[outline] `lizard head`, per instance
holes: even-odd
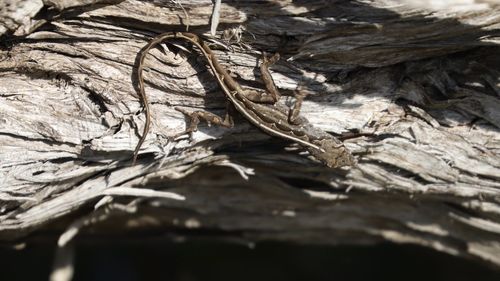
[[[350,151],[339,141],[335,139],[331,138],[324,139],[312,141],[312,143],[320,147],[323,151],[313,148],[306,148],[315,158],[319,160],[325,164],[329,167],[334,168],[345,166],[353,166],[356,162]]]

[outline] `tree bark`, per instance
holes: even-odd
[[[8,0],[1,12],[0,92],[0,241],[21,241],[44,230],[64,231],[58,245],[64,246],[79,232],[154,235],[164,233],[190,235],[213,233],[226,239],[273,240],[326,244],[394,242],[415,244],[463,257],[472,257],[500,267],[500,61],[499,50],[500,6],[494,1],[438,6],[418,1],[224,1],[221,6],[216,36],[210,39],[210,19],[214,14],[212,1],[111,1],[59,0],[33,1]],[[234,129],[201,126],[192,139],[168,140],[184,130],[187,119],[173,107],[224,114],[225,98],[196,50],[175,42],[153,50],[146,60],[146,90],[152,109],[153,124],[135,167],[130,160],[145,121],[137,91],[136,69],[139,50],[156,34],[169,31],[185,31],[188,25],[189,31],[205,35],[223,65],[246,87],[262,88],[258,67],[262,52],[280,52],[282,59],[271,68],[274,80],[284,96],[280,102],[291,104],[299,87],[309,92],[301,112],[311,123],[342,138],[358,160],[358,166],[341,169],[328,169],[288,142],[269,137],[237,115]]]

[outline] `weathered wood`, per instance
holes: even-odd
[[[417,244],[458,256],[473,257],[500,266],[500,65],[499,46],[500,9],[498,3],[485,1],[454,6],[423,6],[413,1],[281,1],[222,1],[217,38],[213,40],[216,54],[241,83],[249,87],[259,86],[258,65],[261,51],[281,53],[284,58],[272,68],[274,80],[285,95],[283,102],[292,103],[292,93],[300,84],[310,93],[303,105],[302,114],[319,127],[344,137],[346,145],[355,153],[360,165],[347,169],[329,170],[286,142],[266,136],[239,117],[233,130],[202,126],[191,143],[184,139],[169,143],[168,138],[184,130],[186,119],[172,107],[181,106],[189,110],[203,108],[222,115],[225,107],[224,98],[202,61],[170,44],[151,52],[146,61],[146,91],[152,105],[153,123],[136,167],[129,163],[144,120],[136,90],[136,62],[139,51],[153,35],[165,31],[184,30],[187,23],[191,32],[208,34],[212,1],[181,1],[183,9],[173,2],[50,0],[45,7],[25,8],[22,13],[28,20],[8,8],[1,11],[0,98],[0,240],[19,241],[35,231],[55,227],[52,222],[74,215],[62,225],[68,229],[58,242],[65,246],[79,231],[92,225],[94,231],[113,232],[118,228],[153,233],[189,230],[220,230],[221,235],[256,241],[270,239],[312,243],[373,243],[383,241]],[[6,1],[21,6],[29,1]],[[33,10],[41,11],[33,21]]]

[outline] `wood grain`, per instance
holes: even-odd
[[[233,130],[202,126],[191,143],[184,139],[169,143],[168,138],[182,131],[187,121],[173,106],[224,113],[225,99],[202,61],[172,45],[153,50],[146,60],[146,90],[152,106],[153,123],[137,166],[130,166],[130,159],[144,122],[136,89],[136,56],[149,39],[160,32],[184,30],[185,15],[179,6],[169,1],[49,1],[34,19],[5,24],[9,18],[16,18],[11,9],[3,11],[0,63],[0,237],[2,241],[21,241],[41,230],[52,229],[59,233],[72,228],[125,236],[123,229],[142,233],[197,234],[218,229],[223,237],[255,241],[274,240],[325,244],[394,242],[415,244],[500,266],[500,115],[499,6],[492,0],[453,6],[420,6],[414,1],[339,1],[326,5],[324,1],[222,1],[217,37],[212,42],[216,54],[237,80],[248,87],[261,87],[257,69],[261,51],[282,53],[283,59],[272,68],[273,79],[284,94],[283,102],[291,103],[293,91],[301,84],[311,93],[303,103],[302,114],[312,123],[345,139],[346,146],[354,153],[360,165],[354,168],[332,170],[309,158],[288,143],[266,136],[239,117]],[[190,31],[208,35],[212,3],[208,1],[181,1],[189,17]],[[9,1],[20,6],[24,1]]]

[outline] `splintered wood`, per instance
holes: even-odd
[[[144,142],[137,165],[132,167],[130,159],[145,122],[137,87],[137,59],[141,49],[155,35],[169,31],[185,31],[187,13],[190,32],[209,35],[212,1],[182,1],[182,8],[174,1],[91,1],[45,1],[62,15],[33,18],[42,6],[9,0],[22,10],[4,9],[0,28],[0,180],[0,239],[4,241],[21,240],[36,231],[54,229],[62,234],[66,228],[65,242],[90,227],[97,234],[125,228],[154,233],[181,231],[184,236],[195,227],[198,234],[207,229],[254,241],[273,240],[326,244],[391,242],[416,244],[462,257],[471,257],[500,266],[500,61],[499,50],[500,7],[494,2],[468,3],[422,7],[415,1],[299,1],[248,1],[221,3],[217,36],[207,41],[223,65],[241,85],[251,88],[262,87],[258,65],[262,53],[280,53],[283,58],[270,68],[274,81],[283,94],[283,104],[290,106],[299,87],[308,93],[300,112],[312,124],[339,137],[356,158],[358,166],[333,170],[314,160],[309,154],[289,142],[269,137],[237,115],[232,130],[202,125],[192,139],[169,139],[185,129],[187,119],[173,107],[182,107],[189,111],[205,110],[222,116],[227,103],[212,74],[194,52],[180,44],[165,44],[151,51],[145,61],[145,85],[151,107],[151,129]]]

